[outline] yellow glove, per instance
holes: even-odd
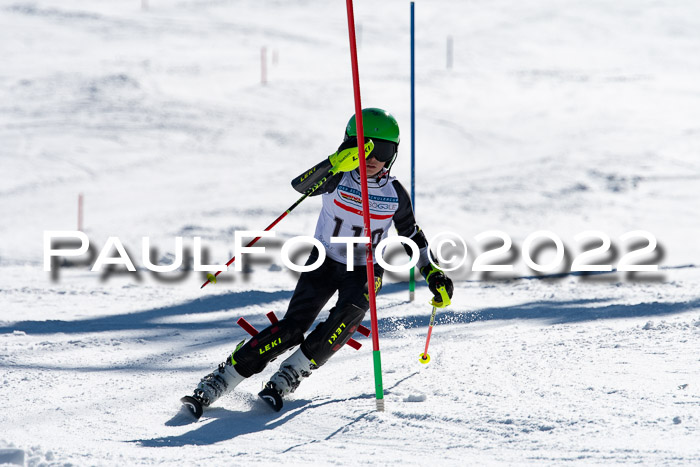
[[[333,174],[340,172],[348,172],[357,169],[359,166],[359,152],[356,138],[349,138],[347,141],[343,142],[336,153],[335,153],[328,157],[332,167],[329,171]],[[365,156],[368,157],[374,148],[374,143],[369,139],[365,144]]]

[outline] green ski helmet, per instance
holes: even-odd
[[[397,121],[390,113],[382,109],[376,108],[367,108],[362,110],[363,129],[365,138],[371,138],[375,145],[371,155],[381,162],[385,162],[386,169],[389,170],[395,161],[397,156],[398,145],[400,141],[399,128]],[[345,133],[345,140],[351,137],[357,137],[357,131],[355,115],[353,115],[347,125]]]

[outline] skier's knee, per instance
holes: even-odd
[[[351,302],[358,307],[364,309],[366,312],[369,308],[369,293],[367,283],[361,292],[354,296]],[[381,289],[382,285],[382,276],[378,274],[375,278],[375,285],[374,283],[375,294],[379,293]]]
[[[245,377],[249,377],[262,371],[268,363],[288,349],[299,344],[304,340],[303,331],[287,320],[282,319],[277,323],[270,326],[256,335],[231,356],[232,361],[236,370]]]

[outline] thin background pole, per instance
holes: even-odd
[[[447,36],[446,45],[446,68],[449,70],[453,68],[453,51],[454,47],[453,42],[453,37],[450,35]]]
[[[78,200],[78,231],[83,231],[83,200],[84,198],[83,193],[79,193]]]
[[[410,7],[410,58],[411,56],[410,85],[411,121],[411,201],[415,212],[415,133],[415,61],[414,18],[415,2],[411,0]],[[412,301],[415,299],[415,267],[410,268],[409,289],[409,300]]]
[[[267,82],[267,46],[262,46],[261,49],[261,84],[266,86]]]

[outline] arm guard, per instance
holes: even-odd
[[[334,175],[330,174],[331,164],[328,158],[324,160],[308,170],[293,179],[291,183],[293,188],[298,192],[303,193],[316,184],[322,181],[323,185],[310,196],[332,192],[337,186],[343,173]]]
[[[423,232],[417,224],[415,218],[410,198],[404,187],[397,180],[393,180],[393,184],[396,190],[399,201],[399,206],[393,218],[398,234],[408,238],[415,242],[419,249],[420,257],[417,266],[419,269],[430,264],[428,257],[429,253],[427,240]],[[403,245],[409,257],[412,252],[409,246]]]

